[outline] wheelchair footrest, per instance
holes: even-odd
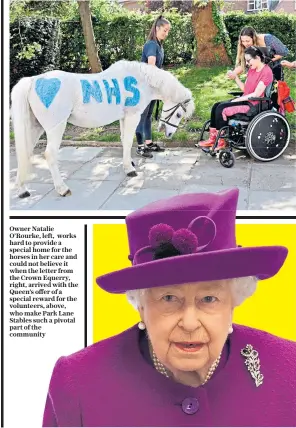
[[[240,120],[230,119],[228,123],[230,123],[228,124],[234,127],[238,125],[239,124],[245,126],[249,125],[250,122],[248,122]]]
[[[211,149],[209,148],[207,148],[201,147],[202,151],[207,154],[209,153]]]

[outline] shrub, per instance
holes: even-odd
[[[60,51],[59,47],[60,39],[60,28],[59,21],[55,19],[26,19],[13,21],[10,26],[10,87],[14,86],[17,81],[22,77],[38,74],[53,69],[58,68],[59,64],[59,57]]]
[[[20,21],[17,17],[10,27],[10,47],[11,87],[22,77],[39,74],[55,68],[73,72],[87,72],[89,68],[82,29],[80,21],[61,21],[50,18],[25,18]],[[105,3],[95,0],[94,5],[93,27],[103,69],[107,68],[113,63],[121,59],[134,60],[140,60],[142,49],[153,22],[158,14],[154,12],[146,14],[135,12],[127,12],[114,5],[114,13],[108,15],[103,7]],[[243,26],[253,26],[258,32],[274,34],[289,48],[290,52],[288,59],[296,59],[295,31],[296,27],[296,16],[292,15],[269,12],[248,15],[241,12],[231,12],[224,15],[224,20],[231,42],[232,56],[235,60],[238,35]],[[165,15],[172,25],[171,31],[164,45],[165,53],[165,66],[189,63],[195,59],[196,45],[191,22],[191,13],[180,13],[174,9],[166,12]]]
[[[296,46],[295,42],[296,26],[296,16],[291,14],[270,12],[261,12],[257,14],[245,14],[241,12],[229,12],[224,17],[224,19],[231,41],[233,59],[235,59],[237,46],[238,37],[241,29],[246,26],[251,26],[255,28],[258,33],[269,33],[279,38],[288,48],[290,53],[289,54],[288,59],[296,59]]]
[[[93,23],[95,38],[98,45],[101,62],[104,70],[113,63],[121,59],[132,60],[140,60],[143,46],[155,18],[157,14],[143,14],[132,12],[130,13],[124,13],[111,16],[107,19],[99,16],[93,18]],[[173,64],[176,65],[191,61],[194,55],[195,43],[192,27],[190,14],[180,14],[175,11],[170,11],[165,15],[172,25],[170,34],[164,45],[165,53],[165,65]],[[61,49],[63,53],[61,57],[60,68],[64,70],[80,72],[88,70],[88,63],[86,55],[82,30],[80,22],[62,22],[61,27],[63,35]]]

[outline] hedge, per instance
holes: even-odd
[[[11,87],[22,77],[39,74],[52,69],[59,69],[74,72],[87,72],[89,68],[81,25],[80,21],[60,21],[50,18],[36,19],[28,18],[20,21],[17,20],[11,24],[10,45]],[[104,70],[119,59],[140,60],[142,48],[156,15],[155,13],[143,14],[133,12],[129,13],[125,12],[121,14],[111,15],[107,18],[98,16],[93,18],[93,22],[95,37],[98,44],[100,58]],[[230,36],[233,60],[235,59],[238,34],[243,26],[253,26],[260,33],[270,33],[278,37],[289,48],[290,52],[288,59],[296,59],[295,35],[296,27],[296,16],[292,15],[269,12],[247,15],[240,12],[230,12],[224,15],[225,24]],[[172,25],[169,36],[165,42],[165,66],[182,64],[190,62],[195,58],[196,49],[190,14],[181,14],[173,10],[165,13]]]
[[[103,69],[105,69],[115,62],[121,59],[132,60],[140,60],[142,49],[155,17],[154,14],[144,14],[132,13],[128,15],[109,17],[109,20],[104,19],[94,18],[93,23],[95,38],[99,48],[99,53]],[[190,61],[193,59],[195,48],[195,41],[191,21],[191,14],[186,14],[182,15],[175,12],[166,13],[167,19],[171,22],[172,26],[169,36],[165,43],[165,65],[173,64],[175,65]],[[62,38],[60,67],[63,70],[80,72],[88,70],[88,63],[85,51],[83,35],[80,22],[62,22],[61,27],[63,36]]]
[[[60,28],[59,21],[55,19],[36,19],[29,18],[18,21],[17,19],[10,26],[10,88],[22,77],[39,74],[52,69],[59,68],[60,60]]]
[[[241,12],[229,12],[223,17],[230,37],[231,42],[233,59],[236,59],[236,53],[238,38],[241,29],[246,26],[254,27],[257,32],[265,34],[269,33],[279,38],[289,49],[289,56],[286,58],[295,60],[296,56],[296,45],[295,41],[296,29],[296,16],[291,14],[270,12],[261,12],[257,14],[245,14]]]

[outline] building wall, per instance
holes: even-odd
[[[125,8],[129,10],[143,10],[145,7],[145,3],[144,1],[130,0],[119,0],[119,3]]]
[[[225,12],[239,10],[243,11],[247,13],[248,5],[248,0],[225,0],[224,5],[223,11]],[[278,4],[275,9],[276,12],[284,12],[289,13],[296,14],[295,4],[296,4],[295,0],[280,0]],[[125,8],[132,10],[144,10],[146,1],[142,0],[118,0],[121,5]],[[152,1],[154,0],[149,0]]]
[[[225,0],[224,5],[224,12],[233,11],[237,10],[246,11],[248,2],[247,0]]]
[[[283,11],[287,13],[296,14],[296,10],[295,7],[296,3],[295,0],[281,0],[274,11],[279,12]]]
[[[233,10],[239,10],[243,11],[247,13],[248,5],[248,1],[238,0],[225,0],[225,4],[224,9],[225,12]],[[277,12],[284,12],[289,13],[296,14],[295,4],[296,4],[295,0],[280,0],[278,5],[275,7],[274,11]]]

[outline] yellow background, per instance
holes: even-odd
[[[259,282],[257,290],[253,296],[245,301],[242,305],[235,309],[234,322],[264,330],[287,339],[296,340],[296,225],[282,224],[237,224],[236,229],[237,243],[243,246],[280,245],[288,247],[289,253],[284,265],[278,274],[273,278]],[[108,293],[99,288],[95,281],[95,277],[120,269],[131,266],[128,256],[129,252],[126,228],[125,224],[93,225],[93,275],[94,279],[93,292],[93,341],[95,342],[117,334],[133,325],[139,321],[138,313],[134,309],[127,301],[125,295],[117,295]]]

